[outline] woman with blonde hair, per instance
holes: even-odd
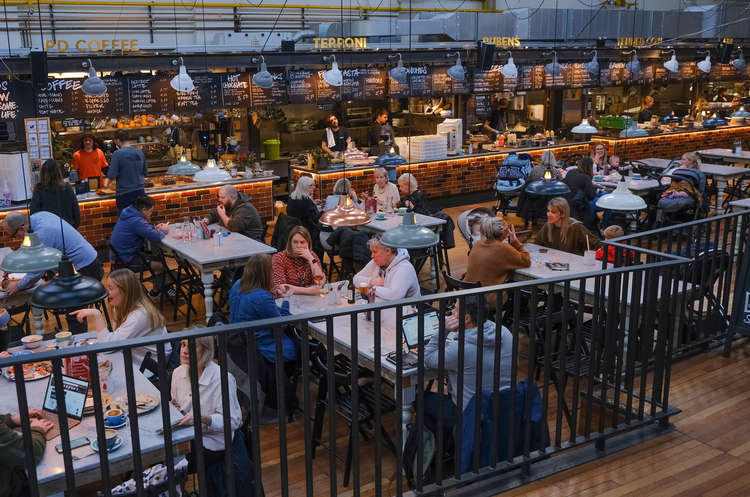
[[[555,197],[547,203],[547,221],[538,232],[535,242],[539,245],[581,255],[587,250],[594,250],[598,247],[600,242],[599,237],[592,233],[579,221],[570,217],[570,208],[567,200],[561,197]]]
[[[375,182],[372,195],[377,200],[378,206],[378,210],[385,212],[392,212],[400,200],[399,190],[395,184],[388,182],[389,175],[387,170],[383,167],[376,167],[374,171],[374,178]],[[368,196],[363,193],[363,197]]]
[[[593,172],[598,173],[604,170],[608,164],[608,160],[607,149],[604,143],[598,142],[592,143],[592,148],[590,156],[593,162]]]
[[[319,293],[319,287],[314,284],[322,285],[325,281],[325,276],[319,259],[312,249],[312,241],[310,233],[302,226],[294,226],[289,233],[286,249],[273,254],[272,263],[273,270],[272,277],[272,285],[273,291],[276,295],[299,294],[314,295]]]
[[[91,308],[77,310],[70,313],[82,323],[87,317],[92,317],[94,321],[94,328],[97,332],[98,343],[125,340],[138,337],[167,334],[164,317],[147,296],[140,283],[138,276],[129,269],[118,269],[109,274],[104,283],[108,293],[108,302],[113,311],[115,330],[110,334],[99,310]],[[147,352],[156,353],[156,345],[148,345],[132,349],[134,365],[139,366]],[[169,355],[171,348],[167,343],[165,354]]]
[[[319,220],[321,213],[314,199],[314,194],[316,186],[313,178],[306,176],[301,176],[297,181],[295,188],[290,195],[287,205],[287,215],[298,219],[307,230],[316,242],[315,246],[311,245],[310,249],[314,251],[322,258],[323,252],[317,241],[319,236],[320,228]]]

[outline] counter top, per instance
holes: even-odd
[[[701,133],[721,131],[730,129],[734,130],[747,129],[750,133],[750,126],[723,126],[711,129],[697,128],[680,130],[672,132],[667,132],[651,133],[647,136],[641,137],[618,137],[620,136],[613,137],[602,135],[595,135],[592,137],[592,141],[610,140],[616,141],[620,141],[668,136],[681,135],[697,133]]]

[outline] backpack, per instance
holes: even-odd
[[[408,424],[407,429],[407,436],[404,448],[402,463],[404,472],[409,484],[410,488],[416,488],[417,485],[418,457],[419,446],[423,447],[423,464],[421,469],[421,473],[424,478],[427,475],[435,457],[436,447],[436,438],[434,433],[428,426],[424,425],[422,435],[422,441],[419,440],[419,431],[416,424]]]

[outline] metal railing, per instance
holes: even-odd
[[[166,466],[170,497],[176,495],[173,421],[171,416],[165,343],[187,339],[193,411],[199,420],[201,405],[195,341],[198,337],[213,336],[218,343],[216,358],[220,368],[223,418],[225,448],[232,447],[229,396],[229,363],[234,362],[249,377],[246,426],[253,479],[252,490],[228,485],[228,495],[263,495],[264,485],[283,496],[299,495],[303,483],[306,496],[337,495],[350,491],[340,483],[338,457],[344,454],[351,469],[351,490],[355,496],[369,483],[376,495],[439,494],[447,490],[466,496],[491,481],[496,492],[510,484],[496,481],[516,471],[533,480],[537,468],[551,458],[560,464],[578,457],[573,450],[591,444],[603,449],[606,440],[652,424],[663,428],[678,410],[668,404],[675,329],[682,325],[678,302],[690,288],[684,277],[691,258],[617,243],[620,260],[634,250],[640,263],[570,276],[418,297],[402,301],[350,307],[253,322],[188,330],[171,334],[0,359],[0,368],[13,367],[19,411],[26,414],[29,406],[22,364],[51,360],[55,389],[62,391],[62,365],[64,358],[85,355],[89,358],[98,445],[105,447],[104,410],[98,372],[99,353],[118,350],[123,356],[132,445],[132,471],[139,476],[144,468],[137,408],[132,349],[155,344],[164,444],[161,459]],[[419,332],[415,365],[402,348],[402,318],[409,312],[408,305],[419,308],[417,329],[423,330],[427,310],[436,309],[439,329],[431,339]],[[280,422],[275,430],[260,430],[258,410],[260,367],[272,367]],[[63,402],[58,403],[65,491],[76,496],[77,477]],[[210,496],[208,470],[203,451],[205,432],[199,422],[194,426],[192,451],[199,495]],[[33,497],[48,490],[37,483],[29,416],[23,415],[21,426],[25,444],[25,464]],[[264,364],[255,341],[256,330],[273,329],[276,362]],[[287,378],[296,377],[295,391],[302,399],[296,421],[286,422]],[[109,496],[112,470],[106,451],[98,453],[103,496]],[[281,349],[286,336],[297,337],[297,362],[284,364]],[[417,442],[415,451],[405,454],[408,438],[423,439],[429,431],[434,434],[434,458],[430,461],[429,445]],[[230,361],[228,342],[245,339],[244,361]],[[224,451],[225,482],[235,482],[233,455]],[[278,446],[278,464],[263,463],[260,450]],[[342,421],[347,422],[348,447],[336,449]],[[494,343],[489,332],[471,332],[473,324],[482,331],[491,319],[497,324]],[[410,480],[400,476],[405,466],[430,469],[416,472]],[[289,453],[293,441],[299,447],[301,434],[305,453]],[[372,441],[361,442],[358,435],[372,427]],[[457,301],[458,315],[449,319],[445,313]],[[326,444],[328,461],[313,458]],[[304,482],[288,480],[290,475],[299,475],[304,462]],[[146,495],[141,479],[136,477],[137,495]],[[489,296],[495,296],[496,306],[485,305]],[[481,394],[464,400],[468,390]],[[383,353],[393,349],[392,363]],[[456,336],[447,337],[454,323]]]

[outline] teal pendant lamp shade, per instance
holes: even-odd
[[[57,267],[61,259],[61,253],[59,250],[43,245],[38,236],[35,232],[30,231],[25,234],[24,239],[19,249],[8,254],[0,263],[0,270],[10,273],[37,273],[53,269]]]
[[[570,188],[564,182],[553,179],[551,170],[549,170],[544,173],[544,178],[539,180],[528,183],[525,188],[525,191],[533,195],[544,196],[556,196],[570,194]]]
[[[419,249],[431,247],[437,244],[439,240],[438,234],[424,226],[417,225],[415,215],[412,211],[403,216],[403,224],[388,230],[381,236],[381,243],[386,246],[394,248]]]
[[[73,263],[64,255],[58,266],[58,275],[48,284],[39,286],[34,292],[31,299],[31,305],[38,308],[47,309],[69,309],[85,307],[91,304],[101,301],[107,297],[108,293],[100,281],[89,277],[84,277],[74,269]]]

